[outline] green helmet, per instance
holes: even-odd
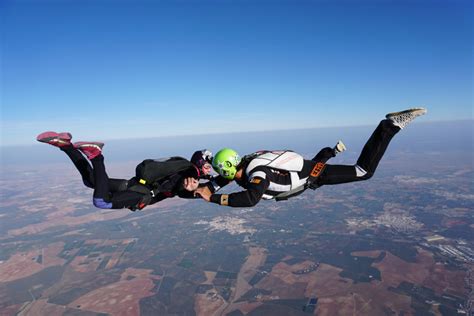
[[[228,148],[224,148],[217,152],[212,161],[212,165],[215,171],[217,171],[220,175],[229,180],[233,180],[237,171],[237,167],[240,163],[241,159],[237,152],[233,150]]]

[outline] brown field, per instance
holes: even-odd
[[[291,271],[294,272],[308,268],[315,263],[315,262],[307,260],[306,261],[296,264],[289,266],[291,267]]]
[[[421,284],[429,275],[429,269],[426,268],[434,263],[432,257],[429,253],[423,251],[418,254],[417,263],[408,263],[388,252],[382,262],[373,264],[374,266],[381,271],[383,282],[389,286],[396,287],[403,281],[405,281],[417,284]]]
[[[79,229],[77,230],[72,230],[65,233],[59,236],[65,236],[78,235],[82,233],[85,229]]]
[[[195,310],[198,315],[217,315],[224,314],[233,310],[243,308],[242,311],[249,308],[243,307],[250,304],[245,303],[232,303],[236,301],[249,290],[252,288],[247,282],[256,274],[257,268],[265,262],[267,249],[256,247],[249,247],[249,255],[239,271],[237,278],[236,285],[229,303],[227,303],[221,298],[217,301],[210,300],[206,295],[202,294],[195,295]],[[215,273],[205,271],[207,279],[203,284],[210,284],[215,276]],[[250,309],[250,310],[257,307],[257,306]]]
[[[122,275],[120,281],[113,283],[90,292],[82,296],[69,304],[70,308],[97,312],[102,313],[107,313],[111,315],[140,315],[139,301],[143,298],[155,294],[151,291],[154,286],[152,279],[159,278],[156,276],[151,276],[151,270],[139,269],[127,269]],[[134,276],[135,278],[130,280],[126,280],[128,276]]]
[[[237,281],[233,297],[233,301],[237,300],[251,288],[251,287],[248,283],[251,279],[257,272],[257,268],[265,262],[266,258],[266,249],[262,248],[254,247],[249,247],[249,255],[240,270],[237,277]]]
[[[119,257],[117,254],[114,254],[114,258],[112,258],[110,259],[105,267],[105,269],[110,269],[112,268],[118,263]]]
[[[396,314],[403,312],[407,315],[413,315],[415,311],[410,308],[411,302],[410,297],[389,291],[389,287],[396,287],[403,281],[426,286],[435,290],[437,294],[441,295],[446,292],[457,293],[462,296],[466,294],[463,285],[464,273],[459,271],[448,271],[443,265],[435,263],[431,253],[419,248],[419,253],[415,263],[406,262],[388,252],[383,261],[373,265],[381,271],[382,281],[373,281],[369,283],[353,283],[352,280],[340,277],[341,269],[322,263],[317,270],[304,275],[296,275],[292,273],[313,263],[309,261],[290,266],[282,261],[274,266],[270,274],[259,282],[255,287],[272,291],[271,296],[263,296],[260,301],[271,300],[276,298],[285,299],[308,297],[319,297],[316,311],[316,315],[384,315],[389,310]],[[377,257],[381,251],[354,252],[353,255],[358,256]],[[432,312],[438,315],[437,307],[433,305]],[[243,306],[239,306],[239,310],[243,311]],[[247,310],[252,310],[249,305]]]
[[[256,302],[241,302],[232,304],[232,306],[231,307],[226,309],[226,313],[230,313],[236,310],[240,310],[242,313],[247,314],[249,313],[263,304],[262,302],[258,301]]]
[[[13,236],[36,234],[57,226],[68,226],[73,227],[77,225],[94,222],[104,221],[116,219],[127,216],[128,212],[124,210],[102,211],[98,209],[97,213],[89,214],[81,216],[76,217],[68,216],[63,216],[51,219],[40,223],[28,225],[24,227],[16,229],[9,230],[8,233],[9,236]]]
[[[0,264],[0,282],[8,282],[27,277],[32,275],[44,269],[52,266],[61,265],[66,261],[58,257],[57,256],[64,247],[64,243],[59,242],[52,244],[46,248],[17,253],[12,256],[6,261]],[[43,255],[42,262],[41,264],[36,262],[36,260],[39,255]]]
[[[222,297],[218,296],[211,298],[207,296],[207,293],[215,291],[213,290],[206,292],[206,294],[195,294],[194,308],[196,315],[201,316],[206,316],[213,315],[219,310],[226,305],[225,301]]]
[[[114,267],[118,262],[121,256],[123,251],[128,244],[135,240],[132,238],[121,240],[102,240],[98,239],[88,240],[84,243],[87,245],[95,245],[98,247],[103,246],[118,245],[117,250],[113,253],[101,253],[98,257],[90,258],[86,256],[76,256],[73,261],[70,262],[70,265],[75,271],[84,273],[88,272],[92,272],[96,270],[99,266],[104,258],[108,256],[112,256],[111,257],[104,269],[110,269]]]
[[[155,275],[152,274],[153,270],[149,269],[145,269],[127,268],[121,275],[121,281],[125,280],[130,276],[137,278],[145,279],[148,278],[156,280],[162,279],[160,278],[162,277]]]
[[[249,255],[239,271],[235,288],[232,298],[232,302],[237,300],[249,290],[252,288],[248,283],[251,279],[256,273],[258,267],[262,265],[265,261],[266,257],[266,249],[257,247],[249,247]]]
[[[465,294],[466,290],[464,287],[464,283],[465,273],[461,271],[457,271],[447,270],[445,266],[441,264],[435,264],[432,268],[430,272],[430,276],[422,284],[435,290],[438,295],[445,293],[463,295]]]
[[[397,287],[403,281],[419,284],[426,286],[433,289],[437,295],[441,295],[446,291],[457,293],[461,295],[465,295],[464,282],[465,273],[461,271],[451,271],[446,269],[444,265],[440,264],[436,264],[431,253],[419,248],[419,252],[415,263],[408,263],[387,252],[386,256],[382,262],[373,265],[382,272],[382,279],[384,283],[390,286]]]
[[[0,311],[0,315],[2,316],[6,316],[21,315],[17,313],[24,304],[17,304],[15,305],[11,305],[1,309]]]
[[[100,255],[101,256],[92,259],[88,259],[87,256],[76,256],[73,261],[70,262],[69,266],[72,268],[77,272],[85,273],[89,272],[93,272],[97,269],[100,264],[101,260],[103,260],[104,256]]]
[[[282,299],[294,299],[303,297],[305,293],[306,284],[314,273],[314,272],[302,275],[296,275],[291,272],[299,269],[303,264],[294,265],[298,267],[291,266],[283,262],[281,262],[274,266],[270,274],[261,280],[256,286],[258,288],[270,290],[272,291],[271,297],[275,297],[277,296]],[[309,263],[309,261],[304,263]]]
[[[218,272],[212,271],[204,271],[204,273],[207,279],[206,281],[201,284],[212,284],[213,281],[217,273]]]
[[[376,258],[380,255],[381,251],[377,250],[373,250],[375,251],[364,251],[352,252],[351,255],[354,256],[367,257],[372,258]]]
[[[315,296],[319,298],[316,311],[318,315],[382,315],[386,313],[383,309],[384,307],[389,308],[393,311],[398,313],[402,310],[406,312],[410,311],[411,298],[397,294],[388,291],[387,286],[381,282],[374,281],[370,283],[360,283],[354,284],[351,280],[339,277],[341,270],[332,266],[321,264],[315,275],[308,284],[306,294],[308,297]],[[391,299],[387,300],[388,296]]]
[[[40,316],[44,315],[53,316],[62,316],[65,312],[66,307],[54,304],[47,303],[47,299],[39,299],[41,300],[36,300],[32,302],[25,306],[18,314],[18,316],[28,315],[29,316]],[[11,314],[15,316],[15,313]]]

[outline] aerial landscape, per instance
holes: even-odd
[[[120,0],[0,0],[0,316],[443,316],[474,316],[474,231],[473,0],[221,0]],[[226,178],[220,191],[213,194],[205,184],[211,173]],[[144,161],[150,162],[152,177],[148,179]],[[245,157],[262,150],[281,151]]]
[[[287,201],[260,203],[257,207],[231,209],[207,204],[199,200],[169,199],[141,211],[95,209],[90,202],[91,192],[83,186],[74,168],[66,163],[40,165],[36,167],[13,164],[1,177],[0,233],[0,315],[7,315],[356,315],[457,315],[471,313],[474,300],[474,229],[472,180],[474,175],[472,151],[462,152],[463,139],[450,143],[450,161],[443,159],[446,153],[436,151],[447,144],[429,144],[429,124],[419,124],[407,135],[420,135],[416,146],[408,145],[408,139],[395,145],[397,149],[387,154],[376,177],[365,183],[323,187]],[[109,173],[114,174],[133,168],[133,164],[110,162]],[[350,162],[357,153],[355,148],[342,159]],[[459,129],[472,129],[472,122],[464,122]]]

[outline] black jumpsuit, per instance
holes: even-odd
[[[82,177],[83,183],[88,187],[94,189],[93,198],[93,203],[95,207],[106,209],[119,209],[124,208],[135,209],[144,198],[144,194],[130,190],[130,187],[136,183],[135,177],[129,180],[109,178],[105,170],[104,157],[100,155],[90,160],[92,164],[92,167],[86,158],[82,155],[80,151],[71,146],[59,148],[66,153],[76,167]],[[175,177],[171,190],[167,192],[161,192],[152,197],[148,205],[153,204],[170,197],[177,196],[185,198],[194,198],[193,192],[186,191],[183,187],[183,180],[188,177],[198,178],[196,169],[192,167],[179,173],[180,177]]]

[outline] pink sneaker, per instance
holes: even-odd
[[[96,142],[76,142],[73,147],[81,151],[89,160],[93,159],[98,156],[101,155],[103,146],[104,146],[104,143]]]
[[[52,131],[48,131],[42,133],[38,135],[36,139],[40,142],[47,143],[56,147],[63,147],[71,145],[71,142],[72,136],[70,133],[66,132],[58,133]]]

